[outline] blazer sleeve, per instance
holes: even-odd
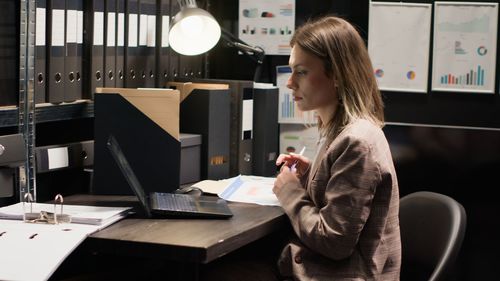
[[[277,196],[283,208],[289,217],[295,233],[308,248],[327,257],[334,259],[342,259],[351,255],[358,241],[361,232],[370,214],[371,204],[378,184],[381,180],[380,169],[371,145],[362,139],[347,135],[340,140],[333,142],[321,161],[308,189],[304,188],[303,184],[293,183],[286,184],[279,192]]]

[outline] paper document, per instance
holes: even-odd
[[[127,212],[132,208],[128,207],[110,207],[73,205],[63,205],[63,213],[71,216],[71,222],[74,223],[83,224],[102,225],[109,222],[113,222],[127,214]],[[23,202],[18,203],[0,208],[0,219],[6,219],[23,220]],[[25,203],[24,206],[26,212],[33,213],[39,213],[42,211],[55,212],[59,213],[61,210],[61,206],[57,205],[56,211],[54,208],[54,204],[38,203]]]
[[[104,225],[77,224],[73,223],[63,224],[55,224],[27,223],[21,220],[0,220],[0,265],[0,280],[27,280],[31,281],[42,280],[48,280],[64,260],[68,256],[84,241],[86,237],[104,227]],[[117,217],[117,220],[123,217]]]
[[[131,207],[103,207],[68,205],[63,205],[63,213],[71,216],[72,223],[51,224],[43,223],[31,223],[23,221],[23,203],[19,203],[0,208],[0,230],[0,280],[48,280],[67,256],[83,242],[87,236],[125,217]],[[44,211],[54,212],[54,204],[33,203],[30,209],[30,203],[25,203],[25,211],[32,213]],[[60,205],[57,205],[57,212],[60,212]]]
[[[218,195],[222,193],[232,181],[231,179],[226,179],[222,180],[204,180],[196,183],[191,186],[196,187],[200,189],[205,193],[214,194]]]
[[[276,196],[272,190],[274,185],[275,177],[246,176],[241,175],[231,179],[231,181],[219,196],[228,201],[251,203],[262,205],[281,206]]]

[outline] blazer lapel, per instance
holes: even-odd
[[[320,164],[323,157],[322,157],[325,153],[328,146],[328,140],[325,140],[322,144],[315,157],[314,161],[312,165],[308,179],[308,183],[307,187],[309,188],[310,185],[318,170]]]

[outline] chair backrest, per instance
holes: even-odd
[[[457,257],[464,238],[466,226],[466,212],[462,205],[451,197],[433,192],[422,191],[409,194],[400,199],[400,221],[402,245],[402,258],[401,281],[412,280],[443,280]]]

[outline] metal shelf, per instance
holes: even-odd
[[[53,104],[41,104],[36,106],[35,111],[35,122],[38,123],[58,121],[69,120],[81,118],[90,118],[94,116],[94,105],[93,101],[89,100],[79,100],[74,102],[68,103],[63,103],[55,105]]]
[[[37,104],[35,108],[35,122],[37,123],[61,121],[83,118],[92,118],[94,115],[94,105],[92,100],[79,100],[71,103],[51,104]],[[18,126],[19,111],[17,107],[10,106],[8,107],[0,107],[0,127],[14,127]]]
[[[17,107],[13,106],[7,106],[3,107],[0,107],[0,127],[17,127],[18,125],[19,111]]]

